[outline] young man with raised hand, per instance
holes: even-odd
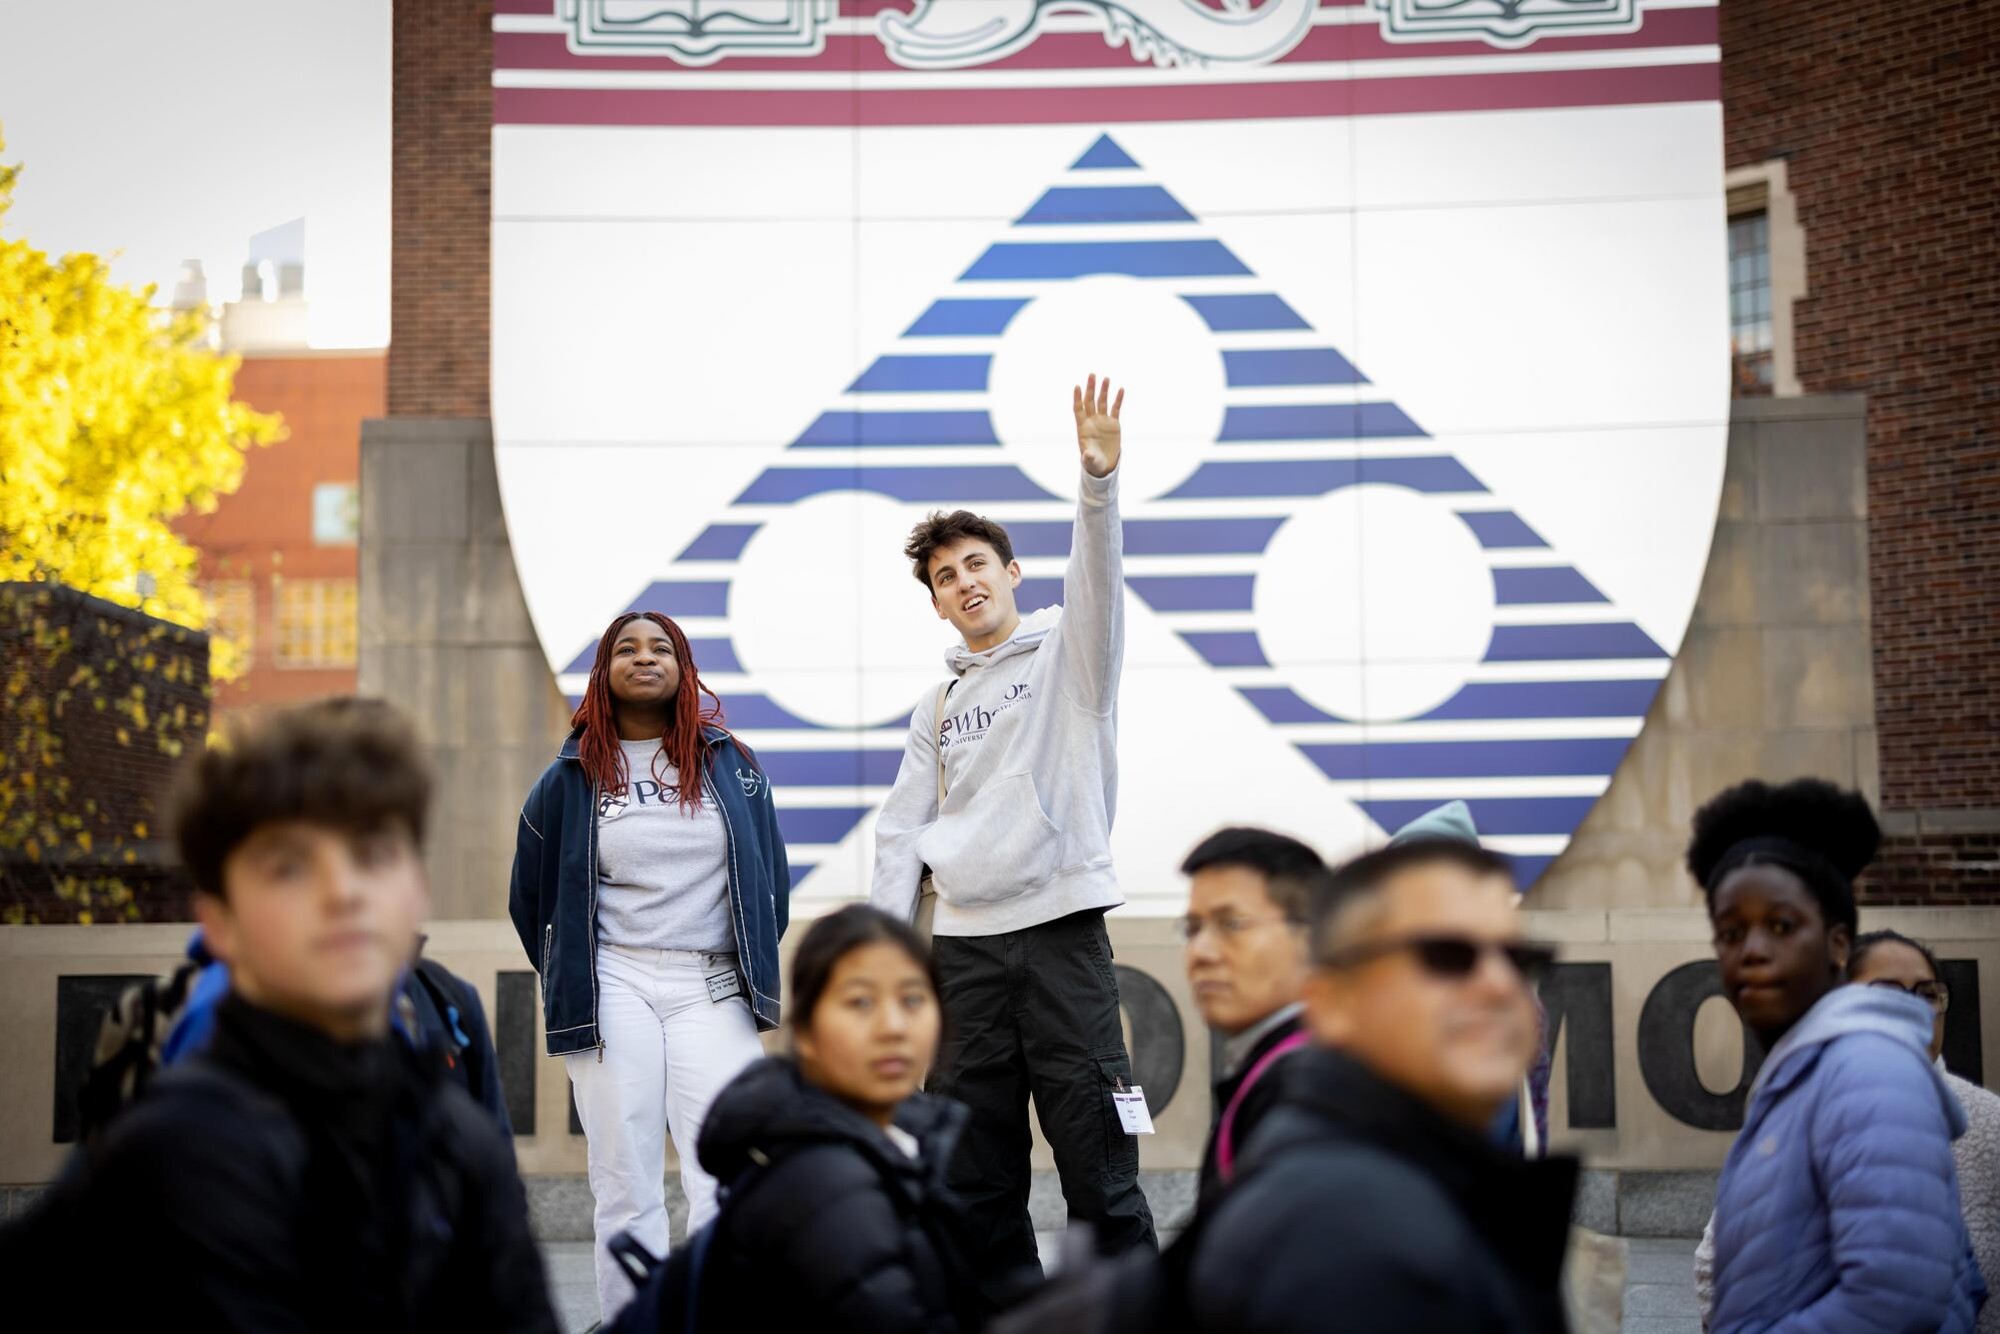
[[[934,947],[950,1029],[927,1088],[966,1103],[973,1115],[951,1167],[950,1181],[971,1212],[975,1264],[991,1294],[1002,1298],[1020,1272],[1039,1269],[1029,1210],[1029,1098],[1054,1154],[1071,1222],[1090,1223],[1107,1252],[1154,1244],[1153,1220],[1137,1181],[1137,1141],[1123,1129],[1112,1094],[1132,1086],[1104,912],[1122,902],[1108,844],[1116,797],[1116,705],[1124,642],[1122,536],[1117,501],[1123,394],[1094,375],[1072,393],[1082,476],[1062,604],[1021,617],[1014,598],[1022,577],[1004,527],[966,511],[932,515],[914,530],[905,550],[935,609],[963,638],[945,656],[952,678],[917,703],[902,767],[878,818],[872,902],[905,921],[915,916],[926,870],[935,890]]]
[[[502,1130],[435,1058],[391,1034],[392,1003],[416,953],[429,898],[420,848],[432,786],[407,721],[379,702],[339,698],[286,711],[237,732],[193,765],[175,801],[174,836],[197,889],[195,904],[209,951],[229,968],[230,984],[202,1050],[165,1070],[84,1152],[0,1251],[15,1299],[60,1315],[63,1327],[124,1330],[158,1322],[217,1331],[555,1330],[540,1257],[529,1235],[524,1192]]]

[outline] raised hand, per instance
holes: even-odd
[[[1073,410],[1076,421],[1079,451],[1084,469],[1093,477],[1106,478],[1117,466],[1121,456],[1122,438],[1119,416],[1125,395],[1122,389],[1111,399],[1112,386],[1107,376],[1101,384],[1094,373],[1089,376],[1085,386],[1073,389]]]

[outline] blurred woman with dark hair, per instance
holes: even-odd
[[[1982,1276],[2000,1280],[2000,1096],[1946,1069],[1943,1057],[1946,1018],[1953,998],[1934,953],[1926,944],[1891,930],[1877,930],[1857,937],[1847,971],[1848,980],[1855,985],[1893,989],[1913,995],[1931,1007],[1934,1018],[1928,1054],[1966,1114],[1968,1129],[1953,1144],[1963,1214]],[[1981,1312],[1977,1328],[1983,1334],[2000,1334],[2000,1301],[1989,1300]]]
[[[509,913],[541,978],[548,1052],[565,1057],[587,1143],[601,1312],[607,1324],[632,1295],[632,1285],[606,1248],[622,1230],[662,1256],[669,1240],[663,1173],[669,1133],[678,1150],[692,1233],[715,1213],[715,1181],[698,1166],[695,1149],[709,1105],[726,1083],[763,1054],[758,1032],[779,1022],[778,942],[787,924],[790,878],[769,782],[749,750],[721,725],[721,702],[704,686],[680,626],[658,612],[618,616],[603,634],[569,738],[526,800],[518,824]]]
[[[960,1104],[916,1092],[936,1052],[943,1023],[930,951],[909,925],[858,903],[817,920],[806,934],[793,961],[790,1000],[791,1055],[752,1065],[717,1098],[700,1140],[701,1163],[724,1185],[724,1204],[701,1272],[700,1331],[803,1330],[832,1334],[950,1334],[976,1329],[987,1312],[979,1286],[961,1258],[959,1209],[944,1185],[944,1172],[968,1113]]]
[[[1892,988],[1843,986],[1856,941],[1855,877],[1872,860],[1881,835],[1864,798],[1815,779],[1777,786],[1751,781],[1723,792],[1696,813],[1687,864],[1705,892],[1725,994],[1768,1053],[1750,1091],[1745,1120],[1719,1180],[1714,1221],[1713,1330],[1970,1331],[1986,1294],[1960,1211],[1951,1142],[1966,1126],[1964,1113],[1930,1059],[1933,1006]]]

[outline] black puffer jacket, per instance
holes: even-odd
[[[1332,1327],[1358,1334],[1423,1331],[1552,1334],[1566,1326],[1559,1284],[1576,1178],[1574,1159],[1527,1161],[1509,1156],[1337,1051],[1307,1049],[1285,1059],[1282,1100],[1251,1139],[1241,1175],[1201,1223],[1185,1288],[1197,1329],[1242,1334],[1304,1334]]]
[[[967,1113],[955,1102],[918,1095],[903,1103],[896,1124],[919,1141],[920,1157],[909,1159],[877,1126],[843,1103],[804,1081],[791,1062],[773,1057],[753,1065],[718,1096],[704,1124],[699,1143],[700,1162],[727,1190],[701,1281],[700,1322],[704,1331],[813,1330],[821,1334],[956,1334],[976,1328],[984,1316],[976,1284],[960,1259],[958,1208],[944,1188],[944,1170]]]

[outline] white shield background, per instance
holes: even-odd
[[[1554,800],[1567,815],[1489,840],[1537,868],[1556,853],[1609,774],[1375,770],[1332,777],[1303,747],[1583,738],[1618,746],[1637,732],[1644,701],[1579,717],[1424,719],[1465,681],[1659,681],[1668,659],[1648,654],[1563,664],[1481,661],[1496,625],[1631,623],[1669,656],[1679,647],[1702,576],[1721,483],[1728,409],[1720,106],[1692,103],[1134,123],[873,126],[497,125],[494,144],[493,403],[500,478],[516,561],[551,668],[560,673],[655,582],[729,580],[727,615],[681,617],[696,641],[730,640],[741,671],[703,670],[722,697],[759,694],[819,727],[742,728],[760,754],[877,754],[846,781],[777,782],[804,908],[867,892],[873,819],[842,816],[879,802],[910,706],[938,681],[952,636],[899,556],[907,527],[930,506],[851,489],[749,510],[733,503],[769,466],[1011,463],[1064,501],[974,505],[1010,523],[1067,519],[1075,461],[1068,391],[1089,370],[1129,387],[1124,516],[1257,515],[1287,519],[1263,553],[1132,557],[1127,576],[1254,575],[1254,606],[1217,612],[1166,611],[1129,592],[1115,859],[1136,911],[1179,910],[1178,860],[1203,833],[1226,822],[1267,823],[1342,855],[1382,832],[1362,802]],[[1307,336],[1211,332],[1182,298],[1212,281],[1104,277],[988,288],[1034,298],[1004,333],[937,347],[993,356],[986,392],[881,399],[847,390],[940,297],[967,294],[959,279],[1052,185],[1157,183],[1195,219],[1118,233],[1217,239],[1257,276],[1246,286],[1276,293],[1313,327]],[[1337,348],[1370,383],[1343,393],[1395,403],[1428,439],[1218,444],[1227,407],[1328,402],[1327,389],[1226,385],[1221,352],[1265,345]],[[1479,504],[1381,484],[1306,496],[1172,503],[1158,498],[1207,460],[1413,456],[1456,458],[1492,494]],[[928,406],[988,410],[1002,443],[986,450],[786,450],[823,412]],[[1489,564],[1580,570],[1606,604],[1496,606]],[[1484,554],[1457,513],[1470,509],[1518,515],[1547,549]],[[759,524],[736,560],[685,565],[675,559],[713,523]],[[1256,633],[1271,666],[1217,668],[1187,632]],[[1331,718],[1276,725],[1245,691],[1289,689]],[[1138,165],[1116,173],[1068,170],[1105,134]],[[1033,239],[1101,238],[1103,227],[1038,228]],[[1029,578],[1061,576],[1058,554],[1024,559]]]

